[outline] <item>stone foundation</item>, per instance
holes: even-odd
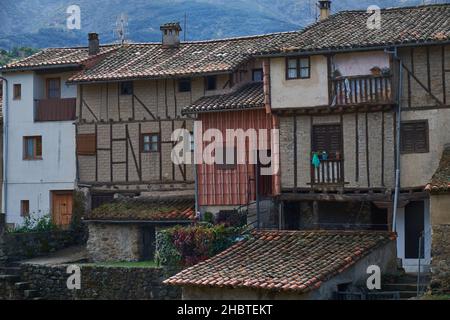
[[[433,226],[432,253],[432,271],[431,290],[436,294],[450,294],[450,224],[446,225],[437,225]]]

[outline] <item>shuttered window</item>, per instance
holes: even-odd
[[[77,137],[77,154],[80,155],[95,155],[96,153],[96,135],[94,134],[78,134]]]
[[[42,137],[40,136],[32,136],[28,137],[24,137],[23,140],[23,159],[26,160],[42,160]]]
[[[419,121],[410,121],[402,122],[401,127],[401,153],[405,154],[410,153],[429,153],[429,135],[428,120],[421,120]]]
[[[342,128],[340,124],[332,124],[330,125],[317,125],[313,126],[313,131],[312,148],[312,152],[317,152],[321,153],[325,150],[331,159],[335,158],[337,153],[342,154],[343,147],[342,144]]]

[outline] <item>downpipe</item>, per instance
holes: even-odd
[[[5,88],[3,98],[3,142],[4,140],[3,147],[3,177],[2,188],[3,186],[2,195],[2,211],[5,215],[6,220],[7,201],[8,193],[7,171],[8,157],[8,130],[9,110],[8,103],[9,99],[8,94],[9,89],[8,86],[8,80],[1,76],[0,77],[5,83]]]
[[[398,50],[396,47],[393,52],[388,50],[384,51],[388,53],[393,54],[394,60],[398,62],[399,70],[397,97],[396,98],[397,102],[396,119],[397,119],[396,124],[396,159],[395,182],[394,205],[393,212],[392,231],[395,232],[397,231],[397,223],[398,209],[400,189],[401,169],[401,165],[400,163],[401,159],[400,154],[401,132],[401,100],[403,88],[403,70],[402,61],[398,54]]]

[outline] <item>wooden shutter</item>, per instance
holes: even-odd
[[[312,152],[320,152],[325,151],[329,154],[334,154],[338,152],[342,154],[342,130],[341,125],[337,124],[338,125],[332,124],[334,125],[317,125],[313,126],[313,139]]]
[[[77,154],[80,155],[95,155],[96,153],[96,135],[94,134],[78,134],[77,137]]]
[[[403,122],[401,125],[401,153],[425,153],[429,152],[429,144],[428,121],[411,121],[409,122]]]

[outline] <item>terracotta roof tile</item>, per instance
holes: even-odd
[[[426,186],[425,190],[435,193],[443,193],[450,192],[450,145],[445,146],[439,166],[432,178],[431,182]]]
[[[288,38],[294,36],[297,32],[290,32],[265,35],[217,40],[190,42],[182,42],[177,48],[164,48],[161,43],[125,44],[116,51],[95,65],[72,77],[69,81],[80,82],[136,79],[191,76],[212,73],[228,72],[235,69],[253,55],[261,50],[276,50]]]
[[[10,71],[43,67],[71,65],[80,65],[91,59],[112,51],[118,46],[111,45],[109,46],[101,46],[99,55],[89,56],[88,49],[84,47],[74,48],[49,48],[38,52],[26,58],[12,62],[3,67],[0,71]]]
[[[186,221],[195,220],[195,200],[190,197],[162,198],[150,198],[142,197],[131,199],[119,199],[110,203],[104,204],[98,208],[94,209],[84,220],[132,221]]]
[[[381,9],[381,29],[367,29],[367,22],[371,14],[365,11],[342,11],[331,16],[327,19],[313,24],[284,42],[280,52],[338,50],[345,50],[359,48],[382,47],[396,45],[450,42],[450,4],[437,4],[412,7],[405,7]]]
[[[395,239],[395,234],[387,232],[352,231],[260,231],[254,233],[250,239],[241,241],[229,249],[210,259],[185,270],[168,279],[163,283],[182,286],[207,286],[237,288],[264,289],[282,291],[289,291],[306,292],[320,287],[323,282],[344,271],[371,252]]]
[[[226,94],[212,96],[206,97],[202,97],[191,105],[183,109],[183,114],[218,111],[225,110],[247,109],[264,108],[264,95],[263,84],[259,82],[254,82],[242,86],[234,91]]]

